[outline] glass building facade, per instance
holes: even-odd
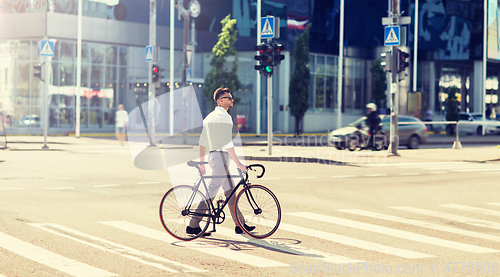
[[[80,121],[83,132],[112,132],[114,128],[114,115],[118,104],[124,104],[129,111],[147,99],[149,66],[145,61],[145,47],[149,41],[149,0],[83,0],[84,27],[83,31],[81,93],[76,93],[76,34],[77,0],[57,0],[53,11],[24,10],[17,6],[19,2],[7,2],[6,9],[0,9],[0,24],[11,27],[0,29],[0,101],[8,133],[42,133],[42,83],[34,74],[34,66],[44,62],[39,55],[39,40],[46,38],[54,42],[54,56],[44,68],[50,71],[48,98],[49,108],[49,133],[63,133],[75,131],[76,95],[80,95]],[[489,0],[488,25],[488,65],[486,83],[482,84],[482,0],[448,1],[420,0],[419,12],[417,80],[413,80],[410,65],[409,76],[401,84],[400,111],[407,111],[407,95],[415,81],[422,96],[421,110],[429,109],[443,115],[448,89],[453,86],[458,87],[461,111],[481,112],[483,99],[494,108],[498,106],[500,66],[498,61],[498,0]],[[340,0],[323,1],[301,0],[262,0],[262,16],[271,15],[280,18],[280,38],[274,39],[285,46],[286,59],[275,72],[273,90],[275,131],[293,132],[294,120],[288,109],[288,90],[293,62],[291,54],[296,37],[302,33],[306,23],[312,23],[310,42],[311,57],[309,67],[312,75],[309,92],[309,108],[302,125],[304,133],[335,129],[338,104]],[[238,51],[238,75],[243,87],[233,94],[241,99],[233,110],[233,116],[244,115],[246,119],[245,131],[256,132],[256,112],[261,113],[262,132],[266,132],[267,112],[267,89],[265,79],[261,81],[261,110],[257,112],[256,80],[258,76],[253,67],[257,32],[256,23],[256,0],[200,0],[201,14],[193,23],[196,40],[192,67],[193,81],[203,114],[209,113],[209,105],[202,95],[204,75],[210,70],[211,50],[221,30],[221,20],[229,14],[237,20],[238,40],[235,45]],[[381,18],[387,16],[387,1],[355,0],[345,2],[344,43],[344,58],[342,72],[342,105],[343,125],[365,113],[364,105],[372,101],[370,68],[381,52],[385,51]],[[160,49],[159,65],[163,69],[160,87],[156,95],[167,93],[171,87],[178,89],[182,70],[182,37],[184,25],[176,10],[175,28],[174,83],[170,85],[169,74],[170,55],[169,48],[170,0],[157,0],[157,44]],[[414,0],[400,0],[401,10],[411,18],[414,14]],[[413,59],[413,25],[408,25],[408,51]],[[482,95],[483,84],[487,95]]]

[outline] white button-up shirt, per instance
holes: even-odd
[[[224,108],[218,106],[210,113],[207,116],[203,121],[203,127],[201,135],[199,141],[199,145],[207,148],[209,152],[219,150],[225,150],[234,147],[232,140],[232,134],[233,122],[231,117]]]

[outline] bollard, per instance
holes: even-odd
[[[457,120],[456,125],[456,139],[454,143],[453,144],[452,148],[455,149],[462,149],[462,146],[459,140],[459,123]]]

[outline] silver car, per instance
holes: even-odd
[[[459,115],[460,119],[459,120],[459,133],[473,134],[482,135],[483,124],[485,129],[485,134],[500,134],[500,121],[493,120],[489,119],[486,120],[486,124],[481,121],[484,121],[482,113],[474,113],[460,112]]]
[[[398,129],[399,145],[404,145],[409,149],[418,149],[421,144],[426,142],[428,137],[427,128],[422,121],[415,117],[407,115],[398,115]],[[329,144],[340,150],[346,149],[348,138],[360,129],[368,130],[368,128],[365,123],[367,117],[362,117],[345,127],[330,132],[328,138]],[[383,133],[386,137],[385,141],[388,143],[384,147],[387,148],[390,140],[390,116],[381,115],[381,125]],[[404,124],[406,123],[412,123],[410,124]]]

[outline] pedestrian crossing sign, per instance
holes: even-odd
[[[274,29],[274,17],[263,17],[265,18],[261,18],[261,38],[274,38],[275,34]]]
[[[146,61],[152,61],[153,59],[153,51],[152,46],[146,46]]]
[[[384,44],[386,46],[399,46],[400,44],[400,30],[399,26],[387,26],[385,27]]]
[[[46,56],[53,57],[54,55],[54,42],[46,40],[41,40],[40,47],[40,56]]]

